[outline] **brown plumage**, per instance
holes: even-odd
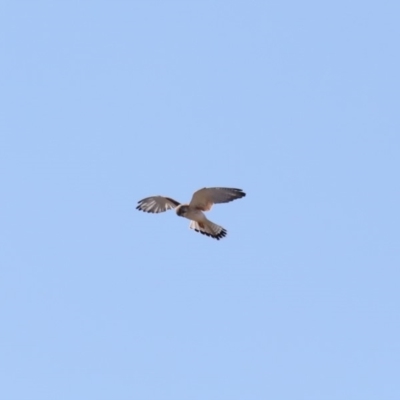
[[[246,195],[241,189],[216,187],[214,188],[203,188],[195,192],[189,204],[181,204],[172,198],[161,196],[153,196],[142,199],[138,203],[137,209],[149,213],[157,213],[164,212],[170,209],[175,209],[178,216],[184,217],[191,220],[190,228],[200,233],[219,240],[227,235],[226,229],[208,220],[203,212],[211,210],[213,204],[226,203],[243,197]]]

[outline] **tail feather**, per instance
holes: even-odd
[[[190,228],[195,230],[195,231],[208,236],[216,239],[219,240],[226,236],[227,235],[227,231],[222,227],[208,220],[207,221],[201,222],[191,221],[190,226]]]

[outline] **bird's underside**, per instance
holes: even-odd
[[[208,220],[204,213],[210,210],[214,204],[225,203],[244,197],[246,194],[240,189],[215,187],[217,188],[204,188],[197,191],[193,194],[191,201],[187,204],[181,204],[177,201],[171,198],[162,196],[153,196],[142,199],[138,203],[137,209],[149,213],[157,213],[164,212],[171,209],[175,209],[177,215],[191,220],[189,227],[200,233],[219,240],[227,235],[226,229]]]

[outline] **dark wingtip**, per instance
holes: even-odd
[[[234,195],[238,196],[231,200],[238,199],[239,199],[246,196],[246,194],[242,189],[236,188],[232,188],[229,190],[231,190],[236,194]]]
[[[141,206],[137,206],[136,209],[143,212],[148,213],[154,213],[154,211],[145,210],[145,209],[139,207]]]
[[[241,197],[245,197],[246,195],[246,193],[241,189],[235,189],[236,192],[237,190],[237,194]]]
[[[207,232],[196,229],[193,229],[197,232],[202,233],[200,234],[205,235],[214,239],[219,240],[223,238],[227,235],[227,232],[224,228],[219,234],[215,235],[212,235]]]
[[[227,232],[228,231],[224,230],[222,231],[216,236],[214,236],[218,239],[217,240],[223,239],[222,238],[226,237],[227,233]]]
[[[211,236],[214,238],[218,240],[222,239],[222,238],[226,237],[227,233],[227,232],[224,228],[220,233],[214,236]]]

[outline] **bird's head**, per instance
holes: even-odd
[[[188,209],[188,205],[181,205],[176,208],[176,214],[179,216],[184,217],[186,214]]]

